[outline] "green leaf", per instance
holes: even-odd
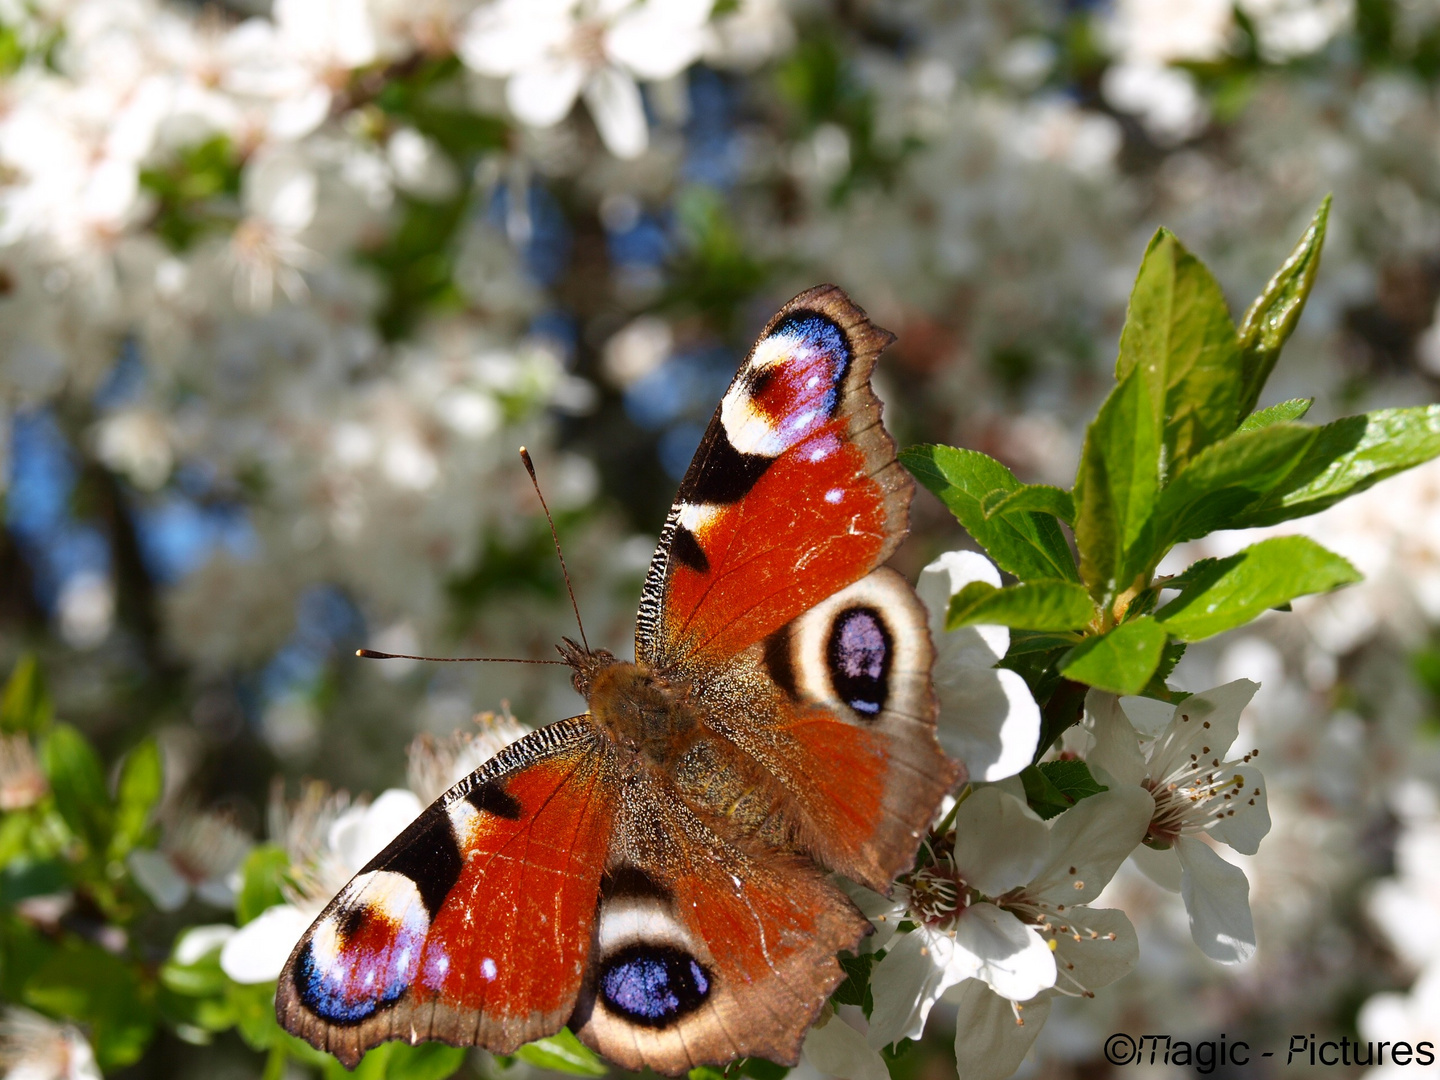
[[[1023,511],[990,520],[984,513],[984,499],[997,491],[1017,491],[1022,485],[1004,465],[976,451],[937,445],[918,445],[902,451],[898,458],[922,484],[939,497],[998,566],[1020,579],[1051,578],[1079,581],[1073,557],[1057,522],[1050,515]]]
[[[32,896],[40,896],[58,893],[64,890],[68,884],[65,864],[59,861],[18,858],[0,868],[0,906],[8,907]]]
[[[142,1055],[153,1033],[153,989],[143,983],[137,971],[123,960],[93,945],[71,943],[54,952],[29,979],[23,992],[26,1004],[50,1015],[78,1020],[88,1024],[99,1064],[106,1070],[134,1063]]]
[[[984,515],[983,500],[995,490],[1016,491],[1023,486],[1003,464],[977,451],[934,445],[921,445],[905,449],[898,457],[919,481],[940,498],[997,565],[1021,580],[1044,579],[1080,580],[1070,550],[1058,523],[1050,515],[1023,511],[991,519]]]
[[[416,1045],[396,1042],[392,1051],[384,1075],[387,1080],[446,1080],[457,1072],[463,1065],[467,1051],[463,1048],[452,1047],[438,1042],[429,1042]]]
[[[267,909],[286,902],[281,888],[289,870],[289,858],[284,849],[274,844],[262,844],[255,847],[247,857],[242,870],[242,886],[236,900],[237,924],[243,926]]]
[[[574,1075],[595,1077],[604,1076],[609,1070],[608,1065],[583,1044],[565,1027],[552,1036],[538,1040],[521,1047],[514,1056],[533,1065]]]
[[[749,1057],[740,1059],[737,1070],[740,1075],[750,1077],[756,1080],[783,1080],[789,1071],[789,1067],[758,1057]]]
[[[1109,790],[1093,778],[1085,762],[1075,759],[1064,759],[1027,766],[1020,775],[1029,806],[1043,819],[1054,818],[1082,799]]]
[[[1306,453],[1277,487],[1263,499],[1245,510],[1231,526],[1236,528],[1267,525],[1313,514],[1390,476],[1440,455],[1440,404],[1385,410],[1344,418],[1321,427]]]
[[[1023,511],[1046,513],[1058,518],[1073,527],[1075,519],[1075,506],[1070,492],[1050,485],[1024,485],[1012,491],[1001,489],[991,493],[983,502],[982,509],[987,519]]]
[[[1148,551],[1150,542],[1146,534],[1159,487],[1160,431],[1145,382],[1137,372],[1130,372],[1110,394],[1087,430],[1075,487],[1077,510],[1075,533],[1080,555],[1080,576],[1098,605],[1108,607],[1114,597],[1129,585],[1128,552],[1138,545]]]
[[[43,731],[53,720],[53,706],[45,686],[42,672],[34,655],[26,653],[20,656],[7,681],[0,702],[0,731],[7,733]]]
[[[1144,616],[1117,626],[1105,634],[1087,639],[1060,659],[1059,669],[1067,678],[1103,690],[1119,694],[1137,694],[1144,688],[1159,665],[1166,640],[1166,631],[1151,616]]]
[[[867,1017],[873,1012],[873,997],[870,985],[870,976],[875,960],[875,953],[864,953],[856,955],[840,955],[839,960],[847,978],[835,989],[830,1001],[837,1005],[852,1005],[860,1007]]]
[[[1238,432],[1247,432],[1260,429],[1271,424],[1297,421],[1307,414],[1313,403],[1314,398],[1298,398],[1288,400],[1252,413],[1239,425]]]
[[[1186,570],[1186,584],[1179,595],[1156,614],[1157,622],[1178,639],[1188,642],[1200,640],[1247,623],[1270,608],[1278,607],[1302,595],[1324,592],[1362,579],[1351,563],[1304,536],[1285,536],[1262,541],[1226,559],[1205,560]]]
[[[967,596],[968,587],[952,598],[946,624],[948,631],[970,625],[1002,625],[1015,628],[1044,631],[1080,630],[1088,626],[1095,617],[1094,605],[1085,589],[1080,585],[1064,581],[1042,580],[996,589],[980,597]]]
[[[1276,423],[1256,430],[1236,433],[1205,448],[1185,465],[1160,495],[1155,513],[1153,558],[1161,556],[1175,543],[1229,527],[1244,510],[1279,485],[1290,473],[1317,436],[1320,429],[1292,423]]]
[[[1252,411],[1285,343],[1299,320],[1318,271],[1332,197],[1327,195],[1316,211],[1307,229],[1282,265],[1247,311],[1236,336],[1241,354],[1242,380],[1238,402],[1240,416]]]
[[[1240,359],[1235,334],[1223,293],[1208,269],[1167,230],[1161,228],[1150,242],[1131,294],[1116,367],[1116,380],[1122,382],[1134,371],[1145,381],[1156,425],[1162,427],[1167,473],[1210,443],[1233,432],[1239,417]]]
[[[714,1066],[699,1066],[688,1071],[686,1080],[726,1080],[726,1075],[724,1070]]]
[[[67,825],[95,851],[104,852],[110,836],[112,809],[100,762],[86,739],[72,726],[56,723],[45,738],[40,753],[42,765],[49,780],[57,809]]]
[[[159,747],[154,738],[147,738],[135,747],[127,756],[122,766],[117,789],[115,823],[110,850],[111,858],[121,858],[142,841],[146,832],[151,812],[158,802],[163,790],[163,767]]]

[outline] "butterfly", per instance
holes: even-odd
[[[869,380],[880,351],[893,340],[838,288],[827,284],[795,296],[767,325],[722,398],[668,513],[642,589],[632,663],[566,639],[561,651],[589,711],[526,734],[446,792],[343,888],[299,941],[279,978],[275,1011],[284,1028],[353,1067],[367,1049],[388,1040],[436,1040],[506,1053],[568,1025],[583,1042],[622,1067],[673,1074],[747,1055],[795,1064],[806,1032],[844,975],[836,953],[855,948],[871,927],[826,870],[886,893],[894,876],[909,867],[942,799],[964,775],[937,745],[927,613],[906,579],[883,564],[906,536],[913,481],[899,464]]]

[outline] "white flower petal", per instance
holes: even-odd
[[[606,66],[593,74],[584,89],[585,100],[597,128],[608,150],[618,158],[633,159],[643,153],[648,145],[648,129],[640,92],[630,75],[613,66]]]
[[[907,1038],[919,1038],[923,1032],[930,1010],[948,987],[977,974],[979,963],[972,954],[956,949],[950,936],[921,927],[896,939],[871,972],[871,986],[874,1002],[867,1041],[872,1048],[880,1048]]]
[[[1173,849],[1157,850],[1142,844],[1134,850],[1131,857],[1137,868],[1154,883],[1171,892],[1179,892],[1181,888],[1181,865]]]
[[[1216,818],[1208,830],[1210,836],[1247,855],[1256,854],[1261,839],[1270,832],[1271,824],[1263,775],[1252,765],[1239,765],[1216,774],[1221,785],[1232,775],[1237,779],[1236,791],[1232,799],[1224,802],[1226,814],[1224,818]]]
[[[1025,1002],[1018,1022],[1011,1001],[996,995],[983,981],[972,979],[960,984],[955,1046],[958,1080],[1006,1080],[1015,1072],[1035,1041],[1050,1013],[1052,996],[1047,994]]]
[[[997,994],[1015,1001],[1026,1001],[1054,985],[1056,980],[1056,961],[1048,943],[1035,931],[1018,920],[1014,915],[991,904],[983,902],[969,906],[958,920],[955,932],[956,953],[968,953],[980,962],[973,976],[987,982]]]
[[[937,663],[933,677],[940,703],[937,736],[947,754],[964,762],[971,780],[994,781],[1015,775],[1031,763],[1041,734],[1041,713],[1026,683],[1018,673],[1007,670],[982,669],[966,664]],[[976,628],[964,628],[957,635]]]
[[[1181,894],[1189,915],[1192,937],[1198,947],[1208,956],[1223,963],[1240,963],[1252,958],[1256,948],[1256,939],[1248,899],[1248,880],[1242,870],[1221,858],[1208,844],[1192,837],[1180,836],[1174,847],[1182,868]]]
[[[1105,887],[1123,862],[1143,840],[1154,812],[1154,802],[1149,793],[1139,786],[1123,785],[1084,799],[1051,821],[1048,859],[1031,879],[1030,892],[1065,905],[1089,903]]]
[[[472,15],[461,34],[456,50],[463,62],[474,71],[493,76],[507,76],[536,66],[563,48],[575,30],[571,0],[513,0],[479,7]]]
[[[506,103],[518,120],[533,127],[549,127],[564,119],[571,110],[585,80],[586,69],[580,61],[572,58],[556,57],[543,60],[516,73],[506,83]]]
[[[166,912],[178,910],[189,896],[190,890],[189,884],[174,868],[167,857],[158,851],[147,849],[132,850],[126,860],[135,882],[150,898],[159,910]]]
[[[1000,572],[985,556],[969,551],[952,551],[941,555],[922,570],[916,588],[928,610],[931,633],[937,649],[937,668],[941,663],[989,668],[1004,656],[1009,647],[1009,629],[1002,626],[967,627],[949,633],[944,629],[950,598],[972,582],[980,581],[998,588],[1001,584]]]
[[[834,880],[874,927],[875,932],[862,940],[860,947],[864,952],[878,952],[888,944],[904,915],[906,905],[897,897],[903,892],[902,887],[896,886],[897,899],[890,899],[863,886],[841,877]]]
[[[234,926],[227,924],[211,924],[192,927],[184,931],[177,940],[172,951],[172,960],[179,965],[187,966],[195,963],[217,949],[222,948],[237,931]]]
[[[705,24],[713,0],[667,0],[663,3],[649,2],[631,7],[616,18],[605,35],[604,48],[608,57],[640,78],[660,80],[674,77],[699,57],[706,43]]]
[[[1110,984],[1134,969],[1139,957],[1138,939],[1133,926],[1123,912],[1112,909],[1097,909],[1082,906],[1065,911],[1067,932],[1056,933],[1057,985],[1062,989],[1082,988],[1092,990]]]
[[[879,1053],[868,1045],[866,1037],[834,1015],[810,1030],[803,1043],[803,1053],[810,1064],[822,1074],[849,1080],[889,1080],[889,1071]]]
[[[1092,738],[1094,744],[1084,758],[1093,771],[1100,768],[1120,785],[1137,785],[1144,780],[1147,770],[1145,760],[1140,752],[1136,732],[1123,712],[1115,695],[1102,691],[1092,689],[1086,694],[1084,723]]]
[[[995,788],[976,788],[957,810],[954,823],[956,832],[955,861],[967,883],[989,896],[998,896],[1019,885],[1029,882],[1046,860],[1049,853],[1050,835],[1045,823],[1021,801]]]
[[[348,812],[337,819],[329,834],[332,847],[348,869],[356,873],[377,855],[407,826],[422,812],[423,807],[416,795],[405,789],[388,789],[359,813]]]
[[[311,917],[292,905],[285,904],[269,908],[237,931],[223,946],[220,958],[221,969],[236,983],[253,984],[276,980],[294,947],[312,921]]]
[[[1169,703],[1139,696],[1127,696],[1119,698],[1119,703],[1127,718],[1135,729],[1142,737],[1152,739],[1158,737],[1170,723],[1174,716],[1176,707]]]
[[[1192,696],[1180,703],[1170,724],[1157,740],[1149,755],[1150,775],[1161,778],[1189,761],[1192,753],[1202,759],[1223,759],[1237,737],[1240,714],[1258,689],[1258,684],[1246,679],[1240,679]]]

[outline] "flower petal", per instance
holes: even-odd
[[[919,1038],[923,1032],[930,1010],[948,987],[976,974],[979,966],[974,955],[956,949],[952,937],[923,927],[898,937],[872,970],[871,983],[874,1004],[867,1041],[870,1046],[877,1049],[907,1038]]]
[[[995,994],[985,983],[977,979],[970,979],[959,985],[955,1046],[958,1080],[1007,1080],[1016,1070],[1034,1043],[1050,1014],[1052,995],[1044,994],[1024,1003],[1018,1021],[1012,1002]]]
[[[463,62],[474,71],[493,76],[506,76],[540,65],[550,55],[562,49],[575,30],[574,20],[570,13],[573,3],[569,0],[513,0],[479,7],[469,19],[457,45],[457,50]]]
[[[1091,990],[1110,984],[1134,969],[1139,957],[1138,939],[1133,926],[1123,912],[1112,909],[1097,909],[1081,906],[1066,911],[1065,931],[1056,934],[1057,986],[1062,990]]]
[[[1258,683],[1245,679],[1239,679],[1185,699],[1177,708],[1171,723],[1156,741],[1149,755],[1150,775],[1159,779],[1187,763],[1193,753],[1202,761],[1209,759],[1223,760],[1237,736],[1240,714],[1258,689]]]
[[[1015,1001],[1026,1001],[1056,984],[1056,960],[1048,944],[1036,931],[1022,923],[1014,915],[991,904],[982,902],[969,906],[958,920],[955,932],[956,953],[970,953],[980,964],[973,976],[987,982],[997,994]]]
[[[1173,846],[1182,867],[1181,892],[1190,920],[1192,938],[1205,955],[1223,963],[1240,963],[1252,958],[1257,947],[1248,898],[1248,880],[1242,870],[1224,860],[1207,843],[1192,837],[1180,836]]]
[[[1226,801],[1226,817],[1214,819],[1214,823],[1207,830],[1212,838],[1225,843],[1247,855],[1255,854],[1262,838],[1270,832],[1271,824],[1263,775],[1252,765],[1238,765],[1217,774],[1217,780],[1222,784],[1233,775],[1236,781],[1236,791],[1232,799]]]
[[[1134,850],[1131,857],[1138,869],[1154,883],[1171,892],[1179,892],[1181,888],[1181,866],[1173,849],[1157,850],[1142,844]]]
[[[613,66],[606,66],[595,72],[585,86],[584,96],[591,115],[608,150],[618,158],[633,159],[643,153],[648,145],[648,129],[640,92],[630,75]]]
[[[407,826],[421,813],[423,807],[414,793],[404,789],[387,789],[370,806],[342,814],[331,827],[329,839],[332,848],[351,872],[357,872],[374,858]]]
[[[1046,860],[1049,853],[1050,835],[1045,823],[1021,801],[992,787],[976,788],[957,810],[954,823],[956,836],[955,861],[967,883],[988,896],[998,896],[1030,880]]]
[[[950,598],[969,584],[980,581],[998,588],[1002,582],[998,569],[985,556],[969,551],[952,551],[941,555],[922,570],[916,589],[928,609],[931,633],[937,649],[937,666],[964,666],[988,668],[1004,656],[1009,646],[1009,629],[1002,626],[967,627],[947,632],[945,626]]]
[[[1093,689],[1086,694],[1084,723],[1092,738],[1094,744],[1084,758],[1093,770],[1099,768],[1121,785],[1138,785],[1146,776],[1146,762],[1140,752],[1136,732],[1123,712],[1115,695]]]
[[[637,77],[648,79],[668,79],[681,72],[700,56],[706,42],[705,25],[713,0],[667,0],[664,4],[651,2],[631,7],[616,18],[605,35],[604,48],[607,56],[614,62],[627,68]]]
[[[174,869],[169,860],[161,852],[149,849],[136,849],[131,851],[126,860],[135,883],[145,892],[160,911],[171,912],[178,910],[190,894],[189,883]]]
[[[1124,696],[1119,699],[1119,703],[1127,718],[1135,729],[1142,737],[1152,739],[1158,737],[1174,718],[1176,706],[1166,702],[1140,696]]]
[[[1123,785],[1083,799],[1050,822],[1048,859],[1031,879],[1029,893],[1066,906],[1087,903],[1098,895],[1125,860],[1143,840],[1156,806],[1149,793],[1139,786]]]
[[[879,1053],[868,1045],[866,1037],[846,1023],[838,1016],[833,1015],[809,1031],[804,1041],[803,1052],[809,1063],[822,1074],[849,1080],[889,1080],[889,1071]]]
[[[234,926],[227,924],[210,924],[191,927],[181,933],[172,950],[172,961],[182,966],[192,965],[214,951],[223,947],[237,931]]]
[[[1022,676],[1012,671],[946,665],[935,669],[935,685],[941,708],[936,733],[946,753],[964,762],[972,780],[993,782],[1017,774],[1032,761],[1041,732],[1041,712]]]
[[[506,103],[517,119],[530,126],[542,128],[556,124],[570,112],[585,80],[586,70],[583,64],[573,58],[547,58],[512,75],[506,84]]]
[[[291,952],[312,921],[311,917],[294,906],[286,904],[268,908],[228,939],[221,950],[220,965],[227,976],[237,983],[246,984],[262,983],[276,980]]]
[[[903,886],[895,886],[898,899],[890,899],[863,886],[837,876],[835,882],[872,924],[875,932],[862,940],[859,947],[863,952],[878,952],[887,945],[903,918],[906,904],[898,897],[902,895]]]

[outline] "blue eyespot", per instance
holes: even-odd
[[[637,944],[622,949],[604,963],[599,976],[599,992],[606,1005],[611,1011],[640,1026],[658,1028],[665,1027],[700,1007],[710,993],[712,978],[699,961],[673,946]]]
[[[877,717],[888,697],[888,677],[893,651],[891,635],[879,612],[870,607],[852,607],[841,612],[832,623],[827,649],[827,665],[836,694],[855,711],[867,717]]]

